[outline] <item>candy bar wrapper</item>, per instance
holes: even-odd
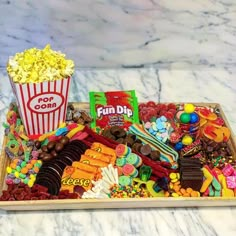
[[[92,180],[96,179],[95,178],[95,173],[86,172],[86,171],[71,166],[67,166],[64,170],[61,182],[61,190],[69,190],[70,193],[77,192],[79,188],[83,189],[86,191],[92,188]]]
[[[26,132],[29,136],[32,135],[40,135],[49,132],[58,128],[59,124],[65,121],[68,98],[69,89],[71,80],[71,77],[67,77],[69,78],[59,79],[54,81],[50,81],[35,83],[28,83],[22,84],[18,83],[14,83],[10,77],[10,80],[13,92],[15,94],[20,115],[24,125]]]

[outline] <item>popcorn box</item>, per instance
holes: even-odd
[[[68,98],[69,89],[71,80],[71,77],[62,79],[58,79],[54,81],[50,81],[35,83],[24,83],[26,84],[14,83],[10,78],[11,85],[14,93],[16,97],[20,115],[24,125],[27,135],[40,135],[53,130],[57,129],[60,123],[65,121],[66,117],[66,113]]]

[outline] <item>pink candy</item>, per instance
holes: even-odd
[[[229,176],[233,175],[235,171],[233,167],[229,164],[227,164],[223,169],[222,171],[225,177],[226,175],[226,177]]]
[[[232,189],[236,188],[236,176],[228,176],[227,178],[226,176],[227,187],[231,189]]]

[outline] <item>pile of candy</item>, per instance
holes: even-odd
[[[230,140],[230,132],[217,108],[211,107],[196,106],[192,104],[157,104],[153,102],[139,104],[139,121],[135,121],[132,117],[135,113],[135,99],[134,92],[129,91],[125,93],[106,93],[91,93],[90,97],[95,96],[94,105],[100,112],[100,117],[91,115],[85,111],[75,110],[72,103],[68,106],[66,122],[60,125],[56,130],[43,134],[32,141],[26,134],[18,112],[15,106],[11,106],[7,115],[7,121],[4,125],[7,142],[5,149],[6,155],[11,161],[6,170],[6,183],[9,188],[3,191],[0,200],[4,201],[11,200],[32,200],[78,198],[88,199],[93,198],[138,198],[161,197],[236,197],[236,169],[235,152],[229,144]],[[123,96],[120,101],[116,98],[119,94]],[[110,111],[113,116],[106,117]],[[113,101],[116,108],[112,108]]]

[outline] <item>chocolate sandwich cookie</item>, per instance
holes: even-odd
[[[50,176],[48,177],[49,176],[45,176],[43,177],[38,180],[37,181],[36,183],[43,186],[48,188],[48,193],[52,194],[53,195],[58,195],[58,194],[60,190],[60,186],[58,182],[54,182],[53,179],[52,180]]]
[[[35,184],[40,184],[46,187],[48,187],[49,191],[50,194],[57,195],[60,189],[61,183],[61,179],[56,173],[51,171],[51,172],[45,170],[39,173],[38,172],[36,179]],[[49,183],[49,187],[48,185]]]
[[[80,154],[74,150],[73,149],[69,151],[66,151],[68,150],[62,152],[60,155],[62,159],[63,156],[67,156],[72,162],[77,161],[79,161],[81,156],[81,154]]]
[[[44,167],[47,168],[45,167],[50,167],[54,169],[58,172],[61,177],[63,173],[63,170],[59,164],[54,161],[56,160],[52,160],[51,162],[44,163],[42,167],[40,168]]]

